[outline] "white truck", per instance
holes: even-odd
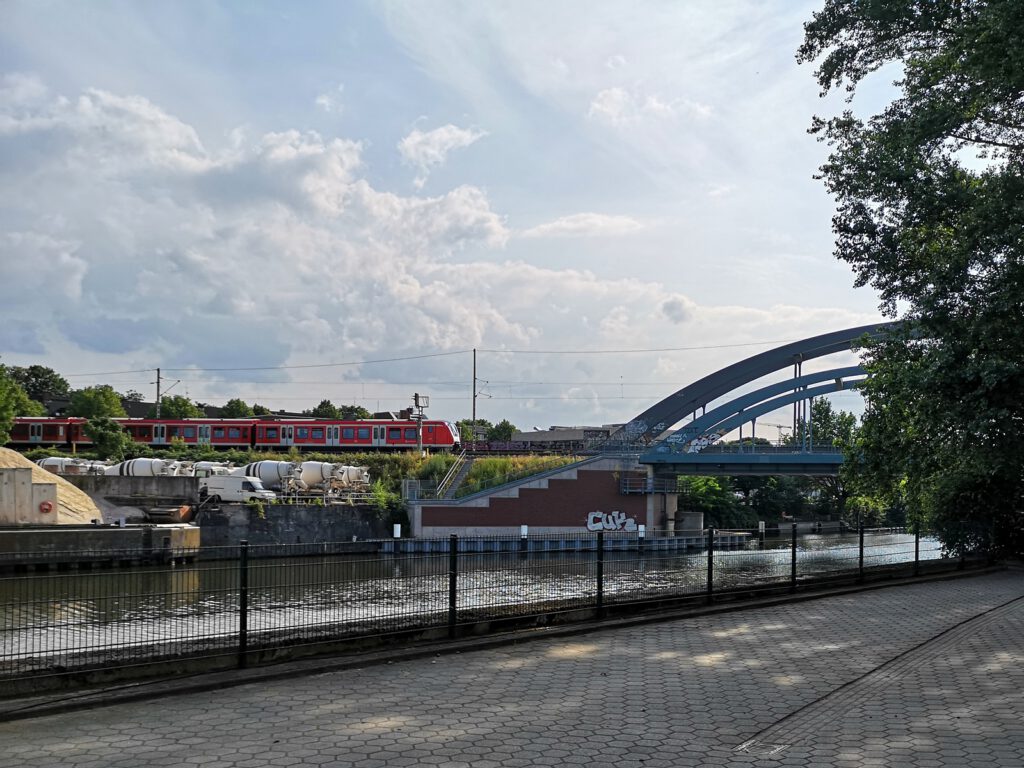
[[[212,503],[227,502],[243,503],[253,500],[266,501],[276,498],[276,494],[272,491],[265,488],[259,478],[250,476],[213,475],[199,479],[199,490],[201,499],[209,499]]]

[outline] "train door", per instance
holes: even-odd
[[[152,441],[154,445],[167,445],[166,434],[166,425],[162,424],[157,424],[153,426],[153,439]]]
[[[211,425],[198,425],[197,436],[197,443],[203,445],[209,445],[211,441]]]
[[[38,443],[42,441],[43,428],[43,424],[39,423],[29,423],[29,442],[34,443]]]
[[[281,425],[281,438],[280,445],[294,445],[294,425]]]
[[[326,445],[336,447],[340,445],[340,426],[327,426],[327,438]]]
[[[372,446],[385,446],[386,444],[387,428],[384,426],[373,426],[372,431]]]

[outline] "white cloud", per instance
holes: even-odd
[[[645,225],[636,219],[627,216],[592,213],[581,213],[562,217],[556,220],[533,227],[522,232],[520,236],[530,238],[555,237],[603,237],[627,235],[643,229]]]
[[[414,182],[419,189],[424,185],[430,170],[445,163],[448,153],[456,149],[468,147],[486,135],[486,132],[460,128],[452,124],[447,124],[433,130],[426,132],[415,129],[401,140],[398,145],[399,152],[406,163],[417,168],[420,173]]]
[[[319,94],[314,101],[315,105],[322,110],[329,113],[340,113],[343,109],[340,97],[344,90],[344,84],[339,84],[333,91],[329,91]]]
[[[602,90],[595,95],[590,104],[587,114],[589,118],[605,121],[616,127],[628,126],[649,119],[670,119],[679,118],[704,119],[713,115],[713,109],[708,105],[687,99],[666,99],[658,94],[650,94],[646,95],[616,86]]]
[[[409,356],[470,349],[521,350],[624,349],[795,338],[871,320],[846,310],[785,306],[765,310],[697,304],[698,287],[666,284],[657,269],[638,269],[644,280],[567,268],[554,261],[542,266],[508,254],[517,248],[504,214],[481,188],[463,184],[431,196],[398,194],[377,180],[363,141],[290,127],[262,133],[222,130],[227,147],[154,101],[91,88],[65,99],[34,77],[4,79],[11,96],[0,103],[0,268],[0,322],[13,364],[40,362],[66,371],[292,365]],[[516,391],[525,399],[506,402],[501,416],[522,423],[627,419],[683,381],[760,349],[725,350],[695,355],[533,355],[481,352],[481,376],[498,381],[581,381],[574,393],[565,387]],[[407,400],[411,382],[465,381],[470,358],[444,357],[388,366],[333,369],[308,386],[285,382],[311,375],[277,371],[227,374],[244,380],[225,384],[214,374],[189,374],[192,396],[213,403],[237,395],[281,407],[309,407],[327,396],[340,403],[358,400],[358,388],[344,389],[347,379],[378,383],[378,390]],[[523,251],[543,251],[542,238],[623,236],[643,231],[646,219],[589,212],[568,215],[521,232]],[[482,133],[445,126],[455,132],[408,144],[408,161],[426,172],[445,161],[448,152],[478,140]],[[590,382],[619,380],[623,373],[663,383],[627,402]],[[435,415],[459,418],[465,404],[439,398]],[[462,395],[436,384],[433,394]]]

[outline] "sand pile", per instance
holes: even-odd
[[[33,483],[57,483],[57,516],[54,522],[58,524],[88,524],[94,519],[102,519],[102,513],[88,495],[59,476],[43,469],[19,453],[10,449],[0,448],[0,468],[31,468]]]

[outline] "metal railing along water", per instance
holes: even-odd
[[[622,531],[538,536],[411,539],[358,542],[363,552],[352,552],[352,542],[201,548],[191,561],[124,567],[111,560],[74,560],[74,553],[62,553],[61,565],[14,563],[0,579],[0,685],[158,663],[173,667],[203,660],[210,669],[265,662],[268,657],[325,650],[332,644],[383,637],[443,637],[478,631],[482,623],[512,628],[542,615],[549,621],[594,619],[614,610],[689,600],[716,601],[730,594],[792,589],[840,578],[862,580],[871,574],[963,567],[965,559],[950,557],[933,537],[891,530],[800,536],[786,525],[766,531],[704,531],[685,536],[664,532]]]

